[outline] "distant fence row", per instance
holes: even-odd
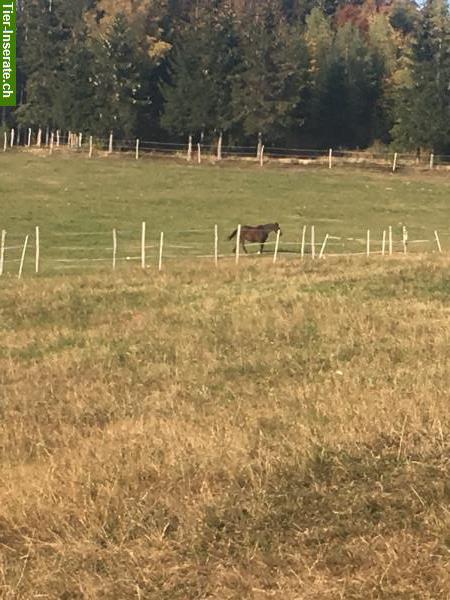
[[[201,259],[217,266],[220,261],[230,260],[238,264],[244,258],[255,258],[261,244],[246,244],[247,255],[239,242],[240,224],[237,236],[233,243],[219,235],[219,227],[178,231],[153,232],[149,233],[146,222],[142,222],[139,229],[80,232],[50,232],[44,229],[44,236],[39,226],[23,237],[2,229],[0,243],[0,276],[12,276],[20,278],[25,274],[49,274],[67,271],[82,272],[88,269],[106,268],[116,270],[126,265],[136,265],[143,269],[153,269],[162,271],[168,262]],[[298,260],[312,260],[336,257],[359,256],[369,258],[377,256],[386,257],[401,254],[435,252],[441,253],[450,247],[450,232],[434,231],[425,239],[411,239],[407,227],[397,228],[390,227],[380,232],[366,230],[362,236],[337,236],[327,232],[319,232],[314,225],[303,225],[296,236],[276,235],[276,239],[266,242],[262,256],[276,263],[280,256]]]
[[[349,151],[330,148],[324,149],[283,148],[264,145],[261,141],[253,146],[229,146],[223,145],[221,136],[211,142],[202,142],[194,143],[191,136],[185,144],[141,140],[137,139],[116,139],[113,134],[106,138],[87,136],[80,133],[44,130],[40,129],[36,131],[30,129],[13,130],[3,132],[3,152],[14,149],[47,151],[50,155],[63,149],[92,158],[119,153],[131,156],[138,160],[146,157],[161,156],[176,158],[200,164],[204,161],[244,160],[258,164],[262,167],[270,162],[291,165],[315,165],[330,168],[340,165],[354,165],[378,167],[395,171],[404,167],[415,167],[423,169],[450,169],[450,156],[429,154],[417,154],[395,153],[389,150],[377,151]]]

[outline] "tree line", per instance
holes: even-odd
[[[427,0],[421,7],[409,0],[173,0],[18,0],[18,107],[3,111],[3,126],[39,127],[86,132],[105,138],[112,130],[117,138],[139,137],[143,139],[184,140],[189,134],[200,140],[216,138],[222,131],[226,144],[254,144],[258,134],[270,145],[316,148],[365,148],[378,143],[391,145],[399,150],[450,153],[450,18],[447,0]]]

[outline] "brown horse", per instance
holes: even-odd
[[[246,241],[252,243],[260,243],[259,255],[263,252],[265,243],[268,237],[271,232],[280,232],[280,236],[282,234],[281,229],[278,223],[271,223],[257,226],[249,226],[245,225],[241,227],[240,238],[240,242],[245,253],[248,253],[245,244]],[[231,240],[237,235],[238,229],[235,229],[227,239]],[[236,252],[236,245],[233,251]]]

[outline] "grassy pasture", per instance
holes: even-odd
[[[368,228],[371,232],[374,250],[379,250],[382,230],[392,225],[397,242],[401,237],[401,225],[407,225],[411,240],[430,239],[428,244],[410,245],[410,251],[434,251],[433,230],[438,229],[441,233],[443,247],[450,246],[450,228],[447,223],[450,182],[444,174],[380,173],[360,170],[281,167],[194,165],[180,164],[146,159],[139,162],[116,157],[90,159],[61,154],[52,156],[21,153],[8,153],[1,157],[4,173],[14,175],[3,177],[0,183],[1,198],[0,227],[8,232],[8,245],[14,247],[6,253],[8,272],[16,272],[24,236],[31,234],[25,274],[33,271],[34,225],[40,225],[42,268],[45,273],[54,272],[56,267],[78,268],[76,259],[102,259],[106,261],[77,263],[84,271],[110,266],[113,227],[118,229],[118,249],[119,265],[128,256],[135,257],[139,255],[141,221],[147,221],[147,244],[152,247],[158,243],[160,230],[166,233],[165,259],[173,261],[192,255],[212,254],[214,223],[219,225],[221,253],[228,254],[233,246],[225,238],[239,222],[251,224],[279,221],[283,229],[281,252],[297,252],[302,225],[316,225],[316,242],[321,242],[326,234],[364,239]],[[338,253],[366,250],[363,243],[331,241],[327,250]],[[148,263],[154,265],[158,249],[154,247],[148,249]],[[74,263],[56,263],[55,259],[74,260]]]
[[[387,259],[344,258],[326,261],[246,261],[237,268],[228,260],[212,270],[210,260],[174,260],[162,274],[134,269],[63,276],[0,279],[0,598],[204,600],[443,599],[450,598],[450,300],[450,256],[411,254]],[[172,231],[219,223],[224,230],[238,221],[279,220],[288,234],[307,222],[344,234],[401,220],[419,235],[435,228],[445,230],[448,184],[446,178],[340,172],[199,168],[144,162],[100,161],[96,164],[56,156],[49,158],[5,155],[17,178],[2,180],[1,227],[21,233],[40,221],[51,231],[97,231],[99,227],[136,229],[144,217],[159,231],[173,217]]]

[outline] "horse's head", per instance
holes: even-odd
[[[279,224],[279,223],[274,223],[274,230],[276,233],[280,232],[280,237],[282,234],[281,228]]]

